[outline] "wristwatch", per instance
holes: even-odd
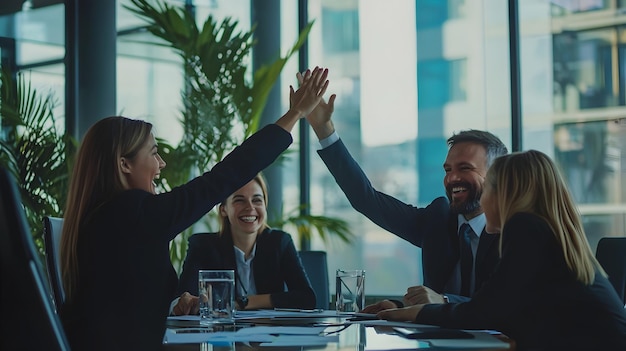
[[[245,309],[248,304],[248,297],[246,296],[242,296],[238,298],[237,297],[236,301],[239,306],[241,309]]]

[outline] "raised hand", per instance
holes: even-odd
[[[298,111],[301,117],[309,115],[314,108],[318,105],[327,89],[329,82],[327,79],[328,73],[328,69],[323,69],[319,67],[315,67],[314,71],[307,70],[302,78],[300,87],[295,92],[293,86],[290,86],[290,96],[291,110]]]
[[[287,113],[277,120],[275,124],[290,132],[298,120],[309,114],[318,105],[327,89],[329,82],[327,79],[328,73],[328,69],[323,69],[317,66],[313,71],[307,70],[302,78],[302,83],[298,89],[294,90],[293,86],[290,86],[290,108]]]
[[[334,126],[331,120],[331,117],[334,110],[334,102],[337,94],[332,94],[327,102],[322,98],[317,106],[313,110],[313,111],[305,117],[314,130],[319,140],[320,139],[324,139],[334,132]],[[304,80],[304,76],[299,71],[296,75],[299,83],[302,84]],[[290,100],[290,104],[293,105],[293,101]]]

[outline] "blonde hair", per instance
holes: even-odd
[[[219,235],[227,234],[231,235],[231,224],[227,216],[218,215],[219,219]],[[268,203],[268,193],[266,184],[264,179],[261,173],[258,173],[253,179],[261,188],[263,195],[266,208]],[[259,234],[267,228],[269,227],[266,221],[267,219],[266,217],[262,226],[259,230]],[[221,210],[232,194],[228,198],[223,201],[219,206],[220,211]]]
[[[86,133],[77,154],[70,181],[60,246],[61,267],[63,286],[68,302],[74,296],[79,277],[78,260],[78,241],[80,235],[89,235],[81,231],[85,220],[94,210],[117,194],[129,188],[128,184],[121,171],[121,158],[133,159],[152,133],[152,124],[144,121],[115,116],[103,119],[95,123]]]
[[[501,225],[500,231],[502,236],[506,235],[502,227],[516,213],[523,212],[535,214],[547,222],[561,247],[567,265],[578,281],[588,285],[593,284],[596,269],[606,276],[594,255],[587,240],[579,213],[563,178],[553,161],[545,154],[535,150],[514,153],[497,158],[488,170],[485,182],[492,187],[498,204],[497,209],[500,215]]]

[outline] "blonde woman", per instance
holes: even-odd
[[[291,131],[298,120],[309,113],[320,101],[328,85],[327,70],[317,68],[307,72],[305,81],[296,92],[290,89],[291,98],[297,102],[275,123],[264,127],[245,141],[208,172],[167,193],[156,194],[153,181],[166,164],[159,155],[151,123],[122,117],[110,117],[99,121],[88,130],[80,146],[71,178],[61,242],[61,259],[63,283],[67,300],[61,311],[61,316],[73,350],[157,350],[161,348],[170,302],[175,296],[177,277],[169,257],[169,243],[179,233],[197,221],[234,191],[247,183],[260,171],[272,163],[292,142]]]
[[[475,295],[471,301],[466,303],[417,305],[400,309],[385,310],[378,313],[380,318],[392,320],[406,320],[455,328],[500,330],[513,339],[520,350],[626,350],[626,315],[618,297],[595,258],[586,238],[581,219],[573,200],[555,164],[543,153],[532,150],[499,157],[487,172],[481,203],[486,215],[488,232],[501,234],[501,261],[491,278]]]
[[[183,294],[173,307],[172,314],[198,314],[198,269],[233,269],[235,273],[236,299],[237,309],[288,308],[310,309],[315,307],[316,297],[290,235],[283,231],[270,228],[267,224],[267,188],[262,175],[258,174],[253,180],[229,196],[219,207],[220,229],[218,233],[200,233],[192,235],[189,239],[188,249],[179,283],[179,291]]]

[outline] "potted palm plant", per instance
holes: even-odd
[[[33,231],[33,237],[39,250],[43,255],[43,216],[60,216],[65,206],[70,168],[70,153],[76,143],[69,135],[59,133],[56,128],[53,110],[57,102],[51,93],[43,94],[33,88],[23,72],[15,76],[4,69],[0,74],[0,115],[1,121],[0,136],[0,165],[10,171],[17,181],[28,223]]]
[[[174,6],[161,1],[131,0],[131,5],[126,8],[147,22],[147,30],[162,40],[161,45],[171,48],[182,59],[186,84],[182,93],[183,105],[180,119],[183,129],[183,138],[176,147],[163,140],[159,141],[164,159],[169,166],[161,174],[161,186],[166,190],[186,182],[193,174],[207,169],[223,158],[225,154],[258,129],[260,119],[270,91],[290,57],[299,50],[307,37],[313,22],[304,28],[293,46],[285,55],[249,74],[249,58],[254,44],[254,27],[248,32],[239,31],[235,20],[227,18],[218,23],[213,17],[209,16],[201,27],[197,26],[193,13],[183,7]],[[270,225],[278,227],[293,225],[301,236],[310,237],[314,228],[324,241],[332,234],[349,243],[352,236],[345,221],[329,217],[297,214],[287,216]],[[183,233],[173,243],[170,251],[172,262],[181,263],[186,253],[187,238],[192,233],[193,228]]]

